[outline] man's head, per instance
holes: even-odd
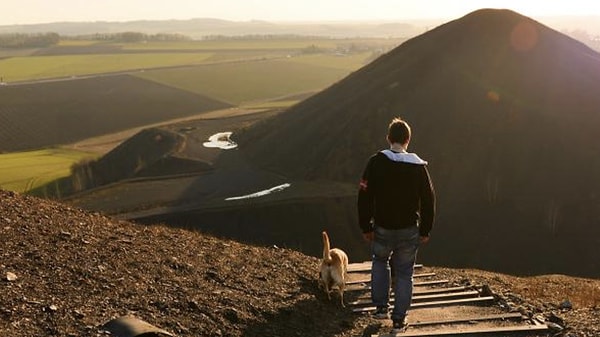
[[[406,146],[409,144],[411,136],[411,129],[407,122],[398,117],[392,120],[389,125],[388,128],[387,141],[391,144],[397,143]]]

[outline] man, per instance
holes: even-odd
[[[427,162],[407,150],[411,137],[410,125],[399,118],[394,118],[388,126],[387,140],[391,148],[378,152],[369,159],[361,179],[358,197],[358,209],[359,223],[365,240],[371,242],[372,256],[372,300],[376,307],[375,318],[385,319],[389,318],[388,309],[390,282],[390,264],[393,271],[395,302],[392,312],[393,332],[403,331],[407,327],[406,315],[412,301],[413,274],[418,245],[428,243],[435,212],[435,195],[427,167]]]

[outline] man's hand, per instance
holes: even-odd
[[[363,233],[363,236],[364,240],[368,242],[372,242],[374,239],[374,232],[373,231],[369,232]]]
[[[429,241],[430,237],[428,236],[420,236],[420,243],[423,244],[427,244]]]

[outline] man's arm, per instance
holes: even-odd
[[[372,174],[373,160],[372,157],[367,164],[362,176],[359,187],[358,196],[358,204],[357,202],[359,225],[366,240],[372,239],[373,228],[371,223],[374,213],[374,195],[373,193],[374,183],[371,179]]]
[[[419,231],[422,238],[422,243],[426,243],[429,239],[429,234],[433,227],[435,212],[435,193],[429,173],[426,166],[423,166],[423,172],[420,193],[420,217]]]

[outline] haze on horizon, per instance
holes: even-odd
[[[28,24],[58,22],[109,21],[158,20],[204,18],[214,18],[235,21],[261,20],[277,22],[294,21],[391,21],[429,19],[454,19],[481,8],[506,8],[537,19],[550,16],[600,16],[600,2],[585,0],[534,2],[519,0],[472,0],[456,2],[445,0],[418,1],[380,0],[329,0],[325,1],[311,0],[298,1],[264,0],[173,0],[166,2],[152,2],[145,0],[111,0],[95,1],[73,0],[2,0],[0,4],[0,25]]]

